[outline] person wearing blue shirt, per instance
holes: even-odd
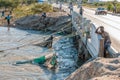
[[[10,25],[10,21],[11,17],[8,13],[8,15],[5,19],[7,20],[8,25]]]
[[[4,18],[7,20],[8,27],[8,31],[9,31],[10,21],[11,17],[8,13],[8,16]]]

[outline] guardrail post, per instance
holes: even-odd
[[[105,56],[104,55],[104,38],[101,38],[100,41],[99,52],[98,56],[101,57]]]

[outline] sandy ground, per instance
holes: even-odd
[[[78,69],[67,78],[66,80],[120,80],[120,59],[118,58],[106,58],[108,59],[104,58],[96,58],[98,59],[94,59],[94,60],[89,62],[85,64],[81,67]]]

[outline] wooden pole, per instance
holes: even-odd
[[[100,57],[104,57],[104,38],[101,38],[100,41],[99,53],[98,56]]]

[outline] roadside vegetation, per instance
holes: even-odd
[[[41,4],[35,3],[37,4],[32,4],[28,5],[16,6],[18,7],[13,10],[14,15],[18,18],[25,16],[36,14],[39,14],[43,12],[53,12],[53,7],[50,5],[46,3]]]
[[[0,9],[6,9],[4,10],[9,9],[10,10],[11,9],[12,10],[18,6],[24,4],[28,5],[31,4],[36,3],[38,1],[36,0],[0,0]]]
[[[113,11],[114,7],[114,3],[116,6],[116,12],[119,13],[120,13],[120,2],[116,2],[115,1],[111,2],[100,2],[88,3],[83,4],[83,6],[89,7],[92,8],[96,8],[100,6],[104,7],[109,11]]]
[[[53,7],[49,4],[46,3],[40,4],[36,1],[38,0],[0,0],[0,11],[4,11],[3,10],[7,13],[7,12],[12,11],[12,15],[16,18],[18,18],[26,16],[35,14],[39,14],[43,12],[53,12]]]

